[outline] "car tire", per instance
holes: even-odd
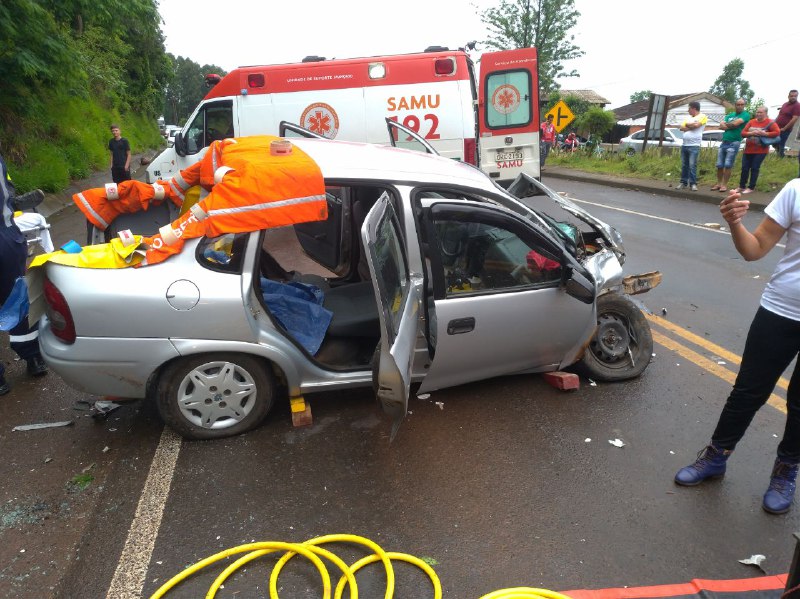
[[[638,307],[627,297],[612,293],[600,296],[597,303],[597,321],[598,327],[584,354],[579,366],[588,377],[596,380],[609,382],[626,380],[640,376],[650,362],[653,348],[652,336],[648,322]]]
[[[633,156],[637,153],[635,149],[631,147],[627,147],[625,151],[626,156]]]
[[[160,376],[156,398],[157,408],[164,422],[184,438],[191,439],[214,439],[236,435],[255,428],[263,421],[272,407],[276,393],[276,386],[273,373],[263,361],[249,355],[232,353],[217,353],[192,356],[180,359],[169,365]],[[236,396],[236,404],[229,401]]]

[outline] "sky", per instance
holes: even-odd
[[[749,82],[756,96],[764,99],[773,118],[791,90],[800,87],[800,70],[795,62],[798,34],[793,27],[783,30],[780,19],[797,20],[787,0],[759,0],[755,3],[738,0],[671,0],[662,3],[649,0],[574,0],[581,15],[571,32],[585,56],[564,64],[566,70],[577,69],[580,77],[559,79],[562,89],[592,89],[610,101],[607,109],[625,105],[633,92],[646,89],[669,96],[708,90],[730,60],[741,57],[745,65],[742,77]],[[485,40],[489,34],[480,19],[480,12],[496,4],[496,0],[411,0],[397,1],[307,0],[291,2],[272,0],[159,0],[167,51],[202,64],[215,64],[229,71],[238,66],[297,62],[307,55],[342,58],[416,52],[434,44],[457,49],[472,40]],[[752,21],[763,25],[748,25],[748,14],[756,9],[761,16]]]

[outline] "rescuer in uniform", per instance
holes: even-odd
[[[15,223],[13,218],[14,212],[12,201],[15,191],[2,156],[0,154],[0,204],[2,208],[2,219],[0,223],[0,305],[4,304],[11,292],[18,277],[24,276],[26,270],[27,250],[27,241]],[[27,364],[27,372],[33,376],[41,376],[47,373],[48,369],[41,356],[38,343],[38,324],[31,329],[28,325],[27,318],[23,320],[9,331],[10,346]],[[0,395],[6,395],[10,390],[10,385],[6,382],[4,364],[0,360]]]

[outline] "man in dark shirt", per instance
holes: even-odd
[[[113,137],[108,144],[108,148],[111,153],[111,169],[112,179],[114,183],[119,183],[131,179],[129,167],[131,158],[131,154],[129,142],[126,138],[121,137],[120,127],[113,123],[110,127]]]
[[[784,157],[785,145],[791,133],[792,129],[800,114],[800,102],[798,102],[798,90],[794,89],[789,91],[788,101],[782,105],[778,115],[775,120],[780,129],[780,140],[776,146],[776,150],[780,157]]]

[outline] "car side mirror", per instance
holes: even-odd
[[[595,296],[595,287],[593,282],[588,279],[582,274],[570,266],[566,266],[564,270],[565,280],[565,290],[567,294],[575,298],[583,303],[589,304],[593,303]]]
[[[174,142],[173,146],[178,156],[184,157],[187,153],[186,143],[183,137],[181,132],[177,132],[174,137]]]

